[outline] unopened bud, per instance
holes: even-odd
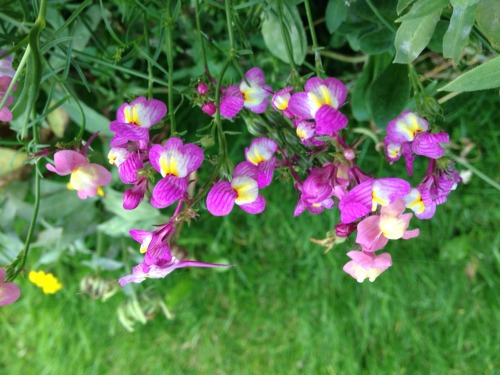
[[[197,91],[200,95],[204,95],[207,94],[208,90],[208,86],[204,83],[199,83],[197,87]]]
[[[354,159],[356,155],[355,154],[354,150],[350,149],[346,149],[345,151],[344,149],[344,155],[345,159],[350,161]]]
[[[335,233],[337,237],[348,237],[351,233],[355,231],[357,227],[357,223],[343,224],[345,223],[340,223],[335,226]]]
[[[216,112],[216,107],[214,102],[207,102],[202,105],[201,110],[206,114],[210,116],[213,116]]]

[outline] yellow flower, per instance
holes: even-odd
[[[30,271],[29,276],[29,280],[37,286],[41,288],[44,294],[54,294],[62,288],[62,284],[58,280],[52,273],[46,273],[43,271]]]

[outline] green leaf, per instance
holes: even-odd
[[[441,10],[438,10],[426,16],[415,19],[408,20],[403,22],[397,31],[395,40],[396,54],[394,62],[397,63],[407,64],[416,59],[429,42],[435,29],[436,25],[440,18]]]
[[[328,30],[331,34],[338,29],[338,28],[342,23],[346,19],[348,10],[344,0],[329,0],[326,10],[325,15],[326,25]]]
[[[303,24],[297,7],[287,3],[282,7],[284,21],[285,31],[290,37],[293,59],[296,65],[300,65],[304,62],[307,52],[307,39]],[[261,30],[265,44],[271,53],[285,63],[289,63],[289,60],[285,42],[282,36],[280,22],[276,11],[272,7],[270,11],[263,15],[263,20]]]
[[[428,16],[442,10],[446,6],[449,4],[449,0],[418,0],[412,7],[410,11],[405,15],[396,20],[398,22],[402,22],[410,20],[414,20],[423,17]]]
[[[476,16],[476,20],[479,28],[493,46],[495,49],[500,50],[500,1],[496,0],[483,0],[478,3],[478,7]]]
[[[491,60],[463,74],[445,86],[438,90],[439,91],[463,92],[499,88],[500,86],[500,55]]]
[[[397,13],[398,15],[402,13],[414,0],[399,0],[397,6]]]
[[[394,35],[392,31],[387,28],[382,28],[362,35],[359,41],[359,46],[361,51],[366,54],[371,55],[379,54],[388,51],[392,49],[394,44]]]
[[[372,84],[369,89],[368,96],[368,105],[373,119],[379,128],[384,128],[388,122],[399,115],[404,109],[410,97],[410,83],[407,65],[391,64],[384,71]]]
[[[452,15],[449,27],[443,38],[443,55],[447,58],[452,58],[455,64],[459,62],[461,54],[467,42],[468,37],[472,29],[474,23],[477,5],[476,3],[471,6],[454,6]],[[467,2],[463,0],[462,3]]]

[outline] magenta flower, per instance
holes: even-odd
[[[372,252],[356,251],[349,251],[347,254],[352,260],[343,267],[343,270],[361,283],[367,278],[372,282],[382,273],[392,265],[392,260],[389,253],[384,253],[377,255]]]
[[[344,84],[340,81],[334,78],[328,78],[324,80],[314,77],[308,80],[305,85],[305,92],[298,92],[292,95],[288,104],[288,110],[294,115],[302,119],[314,119],[316,123],[316,134],[322,136],[336,136],[338,132],[346,126],[348,121],[346,117],[341,113],[338,110],[344,102],[347,95],[347,91]]]
[[[291,96],[290,92],[293,90],[294,86],[289,86],[282,89],[275,93],[274,94],[271,100],[271,104],[276,111],[282,111],[283,115],[289,118],[293,118],[294,116],[288,109],[288,107]]]
[[[405,157],[408,174],[412,176],[414,155],[419,155],[428,157],[432,159],[440,158],[444,154],[444,150],[440,143],[449,143],[449,136],[446,132],[432,133],[428,132],[429,126],[427,121],[413,113],[407,110],[390,122],[387,127],[387,134],[384,140],[386,155],[387,159],[391,162],[398,161],[402,154]]]
[[[252,140],[249,148],[245,148],[245,159],[257,167],[258,175],[257,180],[259,188],[267,187],[272,181],[274,170],[276,163],[276,159],[274,155],[278,146],[276,142],[266,137],[260,137]]]
[[[153,99],[148,100],[144,97],[138,97],[130,103],[125,103],[121,105],[117,112],[117,120],[111,122],[110,126],[110,130],[116,133],[110,144],[113,147],[124,145],[127,141],[149,141],[149,129],[153,126],[160,122],[167,112],[167,107],[163,102]]]
[[[419,229],[407,231],[410,219],[414,214],[403,214],[405,208],[405,204],[401,199],[397,199],[392,203],[381,208],[380,215],[373,215],[368,217],[360,222],[357,227],[357,231],[356,242],[360,244],[364,251],[372,252],[383,248],[387,243],[389,239],[409,239],[419,235]]]
[[[157,208],[163,208],[170,205],[182,197],[187,189],[189,175],[200,167],[204,158],[203,152],[201,148],[193,144],[189,144],[183,145],[182,139],[176,138],[170,138],[164,146],[158,145],[154,145],[149,152],[149,158],[152,165],[163,177],[155,186],[152,193],[151,204]]]
[[[319,214],[325,209],[330,209],[334,204],[332,197],[334,190],[331,184],[332,179],[332,175],[334,171],[333,165],[329,164],[320,168],[313,168],[303,183],[299,188],[302,193],[294,211],[294,216],[298,216],[307,209],[311,214]]]
[[[258,114],[262,113],[267,109],[268,103],[266,99],[273,92],[270,86],[265,84],[265,76],[261,68],[255,67],[248,70],[245,74],[245,79],[242,80],[239,86],[235,85],[230,86],[224,89],[220,104],[220,112],[222,116],[230,119],[234,117],[245,107]]]
[[[0,306],[8,305],[14,303],[19,298],[20,294],[20,290],[18,286],[14,283],[9,282],[5,282],[6,274],[5,270],[2,268],[0,268]]]
[[[316,133],[316,126],[315,122],[311,121],[307,121],[302,119],[297,119],[293,121],[296,128],[296,133],[299,138],[304,145],[308,147],[318,147],[324,144],[325,142],[319,139],[315,139]]]
[[[4,105],[0,110],[0,121],[2,121],[7,122],[12,120],[12,113],[8,108],[9,105],[13,103],[14,99],[13,96],[9,95]],[[13,79],[9,76],[0,76],[0,102],[4,98],[7,90],[12,80]]]
[[[210,116],[213,116],[216,112],[216,107],[214,102],[206,102],[201,106],[201,110],[206,114]]]
[[[241,162],[235,168],[231,182],[225,181],[219,181],[213,186],[207,196],[207,208],[210,213],[215,216],[224,216],[229,214],[235,204],[239,205],[243,210],[251,214],[257,214],[262,212],[265,208],[265,199],[259,194],[258,179],[258,168],[249,162]]]
[[[62,176],[70,174],[70,181],[67,185],[70,190],[77,190],[79,199],[84,199],[95,196],[96,194],[103,195],[101,186],[105,186],[111,182],[111,173],[99,164],[89,162],[84,155],[76,151],[68,150],[63,150],[55,153],[54,158],[55,166],[49,164],[45,165],[48,170]]]
[[[377,180],[369,179],[359,184],[342,197],[339,204],[339,208],[341,212],[341,219],[342,223],[350,223],[365,216],[376,209],[378,205],[385,206],[389,205],[397,199],[405,196],[410,192],[411,188],[410,184],[404,180],[396,178],[382,178]]]

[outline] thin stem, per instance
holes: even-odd
[[[3,108],[7,100],[18,80],[23,70],[29,56],[30,56],[31,50],[30,46],[28,45],[25,51],[18,67],[7,89],[4,94],[4,96],[0,102],[0,108]]]
[[[227,24],[230,46],[230,54],[234,53],[234,35],[232,25],[232,1],[230,0],[226,0],[225,3],[225,7]]]
[[[174,71],[173,60],[173,47],[172,30],[172,26],[173,20],[171,19],[170,8],[170,0],[168,0],[166,8],[166,19],[167,24],[166,31],[166,40],[167,56],[168,74],[169,72],[168,81],[168,105],[170,121],[171,131],[171,136],[175,135],[176,131],[175,115],[173,95],[173,75]]]
[[[312,17],[309,1],[310,0],[304,0],[304,3],[306,10],[307,17],[311,35],[313,45],[313,49],[315,53],[315,59],[316,73],[318,77],[324,72],[322,65],[321,58],[321,57],[318,50],[318,45],[314,27],[314,23]]]
[[[208,64],[206,54],[205,46],[204,42],[204,38],[201,31],[200,13],[199,8],[199,0],[195,0],[195,10],[196,28],[197,26],[199,40],[205,71],[208,71]]]
[[[320,55],[339,61],[353,64],[366,62],[368,58],[369,57],[364,55],[358,56],[348,56],[340,54],[335,52],[323,50],[321,50],[320,52],[319,50]],[[315,53],[314,51],[310,51],[311,54]]]

